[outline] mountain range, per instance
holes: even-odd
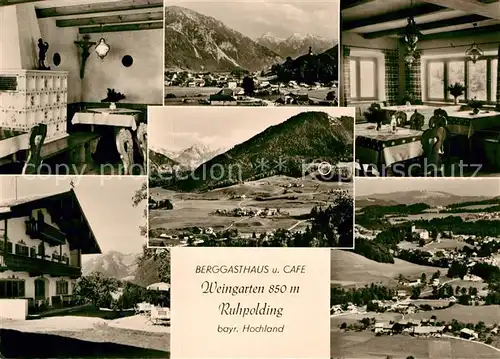
[[[391,205],[425,203],[431,206],[447,206],[455,203],[479,201],[489,199],[489,197],[479,196],[461,196],[439,191],[432,191],[420,190],[418,191],[402,191],[380,194],[374,194],[367,196],[357,196],[355,201],[356,207],[365,207],[371,205],[387,206]]]
[[[279,55],[283,58],[291,57],[292,59],[308,53],[310,47],[313,53],[321,53],[335,46],[336,42],[322,37],[309,34],[304,35],[297,33],[295,33],[287,38],[279,38],[274,36],[270,33],[267,33],[256,39],[256,42],[266,47]]]
[[[162,164],[166,166],[179,166],[188,169],[194,169],[203,163],[226,151],[222,148],[214,150],[203,144],[192,144],[194,145],[180,151],[172,151],[157,147],[150,148],[150,161],[154,161],[154,165]]]
[[[230,28],[220,21],[212,17],[201,14],[192,10],[177,6],[166,6],[165,11],[165,69],[200,71],[230,71],[236,68],[241,68],[251,71],[261,70],[283,60],[278,54],[237,31]]]
[[[300,113],[277,125],[271,126],[262,132],[205,162],[197,168],[189,179],[176,183],[175,187],[181,190],[203,190],[230,185],[243,181],[248,181],[275,175],[301,176],[304,166],[315,161],[326,161],[333,164],[343,161],[347,162],[352,161],[353,151],[353,117],[346,117],[334,118],[323,112],[310,111]],[[202,174],[211,173],[208,178]]]
[[[95,256],[83,257],[82,264],[82,271],[83,275],[87,275],[93,272],[100,272],[106,277],[112,278],[120,280],[133,282],[135,281],[138,268],[138,262],[139,254],[126,254],[116,251],[111,251],[109,252]]]

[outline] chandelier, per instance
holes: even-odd
[[[96,46],[95,51],[97,54],[101,59],[101,60],[105,58],[109,52],[110,51],[110,47],[106,42],[104,38],[101,38]]]
[[[465,54],[468,59],[472,61],[474,65],[480,58],[484,56],[484,51],[480,48],[477,46],[475,42],[473,42],[472,46],[467,50],[466,50]],[[478,23],[474,23],[474,28],[476,28],[477,24]]]
[[[404,38],[405,42],[408,46],[408,50],[411,52],[416,50],[417,44],[422,35],[417,26],[415,20],[413,16],[412,16],[408,18],[408,23],[405,29]]]

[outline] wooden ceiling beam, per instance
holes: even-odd
[[[434,40],[441,39],[477,36],[485,34],[489,34],[493,32],[500,32],[500,25],[490,25],[492,26],[487,26],[468,29],[453,31],[443,32],[432,34],[425,35],[422,37],[422,41]]]
[[[116,15],[81,18],[68,19],[60,20],[56,20],[57,27],[75,27],[95,25],[117,24],[137,22],[150,21],[163,21],[163,8],[158,11],[145,13],[139,13],[123,15]]]
[[[431,4],[425,4],[412,8],[408,8],[396,11],[374,16],[367,18],[345,22],[342,23],[342,31],[347,31],[367,26],[388,22],[402,20],[407,18],[411,16],[415,17],[425,15],[443,10],[445,7],[439,5]]]
[[[473,23],[486,20],[489,18],[479,15],[467,15],[465,16],[425,23],[420,24],[417,22],[417,26],[421,31],[441,28],[452,26],[460,25],[468,23]],[[405,26],[401,28],[397,28],[375,32],[365,33],[362,36],[367,39],[371,39],[399,34],[403,34],[405,30]]]
[[[369,3],[374,1],[376,0],[342,0],[340,3],[340,5],[341,11]]]
[[[42,18],[62,16],[103,13],[107,12],[128,11],[133,10],[155,8],[163,8],[163,0],[124,0],[117,2],[111,2],[97,3],[82,5],[73,5],[60,7],[46,8],[36,10],[38,18]]]
[[[21,4],[25,3],[36,2],[40,0],[0,0],[0,6],[5,6]]]
[[[144,30],[163,29],[163,21],[155,21],[153,22],[142,23],[132,24],[123,24],[102,26],[84,27],[79,28],[79,34],[103,33],[112,32],[135,31]]]
[[[442,6],[447,7],[451,9],[462,11],[469,14],[475,14],[480,15],[496,20],[500,20],[500,6],[495,3],[483,3],[477,0],[425,0],[427,3]]]

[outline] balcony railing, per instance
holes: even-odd
[[[2,253],[4,264],[8,270],[30,272],[28,273],[38,275],[45,274],[49,274],[53,276],[66,276],[74,278],[81,276],[82,272],[80,267],[76,267],[61,263],[25,256],[9,253]]]
[[[66,235],[55,227],[42,221],[31,218],[26,221],[26,234],[30,236],[30,238],[37,239],[41,239],[54,246],[57,245],[65,244],[66,240]]]

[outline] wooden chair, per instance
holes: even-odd
[[[401,111],[397,111],[394,115],[396,119],[397,128],[398,127],[403,127],[407,125],[407,117],[406,113]]]
[[[137,137],[140,150],[143,158],[143,163],[145,167],[147,163],[147,148],[148,150],[147,141],[147,124],[143,123],[141,123],[138,128],[137,131]]]
[[[421,137],[421,142],[425,160],[423,165],[425,170],[424,173],[427,174],[431,172],[427,167],[431,165],[433,170],[437,169],[437,172],[441,172],[442,168],[442,160],[445,155],[445,145],[447,138],[447,131],[445,127],[441,126],[435,126],[424,131]]]
[[[418,130],[422,130],[423,127],[425,122],[425,116],[417,112],[417,110],[416,109],[414,113],[410,118],[410,129]]]
[[[38,174],[40,167],[42,163],[41,150],[44,144],[45,139],[47,134],[47,124],[38,124],[31,128],[30,132],[29,141],[29,147],[27,159],[24,166],[22,170],[22,174],[25,175]]]
[[[123,166],[124,171],[123,175],[129,175],[132,171],[132,165],[134,164],[133,157],[134,152],[133,139],[132,135],[128,128],[118,128],[116,131],[116,144]]]

